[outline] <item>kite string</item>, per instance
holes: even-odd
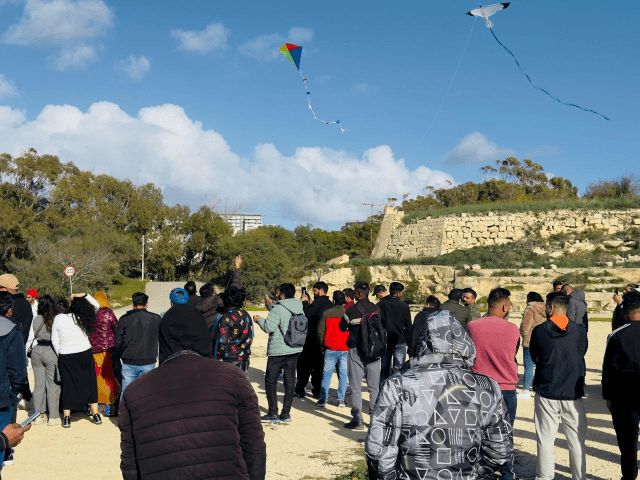
[[[495,40],[511,55],[519,69],[525,76],[530,84],[536,89],[544,93],[550,97],[563,105],[577,108],[586,112],[590,112],[600,116],[606,120],[610,120],[609,118],[594,110],[590,109],[586,109],[582,107],[575,104],[567,103],[562,101],[544,89],[535,85],[530,78],[527,73],[523,70],[514,54],[498,39],[494,32],[492,28],[489,28]]]
[[[328,125],[333,124],[337,124],[340,129],[342,134],[350,130],[343,128],[341,124],[340,125],[340,120],[334,121],[326,121],[318,118],[312,106],[311,101],[311,94],[307,85],[307,80],[302,74],[298,68],[298,70],[304,85],[306,91],[308,103],[308,107],[312,114],[315,120],[317,120]]]
[[[464,56],[466,52],[473,30],[477,17],[474,17],[470,31],[464,48],[454,73],[449,84],[444,96],[435,114],[428,127],[416,146],[420,145],[430,130],[434,123],[447,97],[450,90],[455,79],[462,62]]]

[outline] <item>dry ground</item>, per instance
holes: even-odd
[[[265,427],[267,449],[267,479],[331,478],[334,474],[348,472],[356,458],[361,458],[362,442],[366,433],[345,430],[341,425],[350,419],[349,408],[341,408],[331,405],[324,409],[316,409],[312,399],[294,399],[291,424]],[[34,426],[16,452],[14,466],[2,470],[4,480],[31,479],[68,480],[108,480],[121,478],[119,467],[119,433],[115,419],[106,419],[100,427],[92,424],[84,414],[74,414],[70,430],[59,427]],[[606,480],[620,478],[619,455],[610,417],[600,396],[601,365],[606,338],[610,330],[609,324],[593,322],[590,326],[587,365],[586,405],[589,425],[587,440],[587,480]],[[529,480],[535,477],[536,449],[532,399],[518,403],[515,437],[517,477]],[[266,336],[258,327],[249,376],[259,399],[261,414],[265,413],[267,404],[264,389],[264,372],[266,364]],[[556,444],[556,478],[571,478],[564,435],[559,434]],[[18,420],[26,419],[26,411],[19,410]],[[336,378],[331,388],[337,388]]]

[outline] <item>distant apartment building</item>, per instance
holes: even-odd
[[[262,226],[262,215],[258,214],[219,214],[232,228],[235,234],[239,232],[249,231]]]

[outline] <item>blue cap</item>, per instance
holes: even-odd
[[[185,289],[181,288],[174,288],[170,294],[170,301],[176,304],[186,304],[189,299],[189,295]]]

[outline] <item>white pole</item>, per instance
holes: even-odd
[[[145,253],[144,249],[145,241],[145,236],[143,233],[142,238],[142,261],[141,276],[141,280],[144,280],[144,261]]]
[[[72,284],[72,277],[69,277],[70,287],[70,295],[73,295]]]

